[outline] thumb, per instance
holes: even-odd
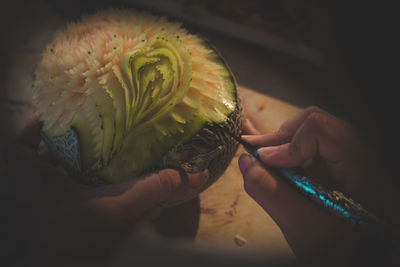
[[[244,187],[247,193],[253,198],[268,212],[272,211],[276,206],[276,204],[280,205],[293,197],[297,197],[295,191],[286,183],[265,169],[263,165],[252,157],[246,154],[242,154],[239,159],[239,166],[244,179]]]
[[[316,150],[312,144],[310,144],[307,146],[301,146],[308,148],[301,151],[296,147],[295,143],[287,143],[281,145],[275,146],[263,147],[258,149],[257,151],[261,161],[267,165],[283,168],[288,168],[295,167],[299,166],[308,160],[313,158],[317,154]]]
[[[276,175],[267,171],[261,163],[244,154],[239,159],[239,164],[244,180],[244,187],[247,193],[268,213],[281,229],[287,241],[297,257],[302,258],[308,258],[314,255],[322,255],[331,248],[335,248],[348,237],[351,230],[344,222],[330,214],[313,203],[291,187],[288,183]]]
[[[138,216],[155,207],[174,204],[188,200],[195,196],[200,192],[208,177],[208,171],[191,174],[180,172],[178,170],[170,169],[164,169],[141,178],[132,185],[131,188],[122,194],[114,197],[121,207],[123,207],[129,213]]]
[[[327,160],[336,161],[341,158],[338,154],[337,143],[332,140],[326,131],[321,130],[319,125],[314,125],[317,123],[306,123],[300,127],[294,135],[290,142],[274,146],[263,147],[258,150],[259,155],[262,162],[268,165],[284,168],[288,168],[300,166],[305,163],[311,160],[316,156],[319,155]]]
[[[33,148],[36,149],[39,144],[41,139],[40,134],[40,130],[42,126],[42,123],[38,121],[37,115],[33,114],[29,119],[26,126],[25,127],[22,131],[20,136],[18,137],[18,141],[19,143]]]

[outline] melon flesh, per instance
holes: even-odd
[[[79,135],[81,169],[86,173],[97,176],[107,183],[115,183],[137,176],[155,166],[168,151],[191,138],[208,123],[223,123],[236,109],[236,89],[230,72],[216,51],[198,36],[190,34],[178,24],[169,22],[164,18],[128,10],[105,10],[89,16],[83,17],[81,21],[69,24],[64,30],[56,33],[52,42],[48,44],[35,71],[34,98],[39,118],[43,123],[43,134],[49,139],[62,136],[71,128]]]

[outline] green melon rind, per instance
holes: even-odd
[[[234,99],[236,103],[234,104],[237,104],[237,100],[238,98],[235,78],[231,70],[222,56],[216,48],[206,39],[203,38],[199,40],[201,40],[201,44],[206,47],[212,51],[213,52],[209,54],[209,59],[223,67],[220,70],[220,75],[225,78],[224,79],[225,83],[224,84],[224,88],[225,88],[232,93],[232,99]]]

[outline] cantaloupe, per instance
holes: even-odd
[[[209,185],[222,174],[232,159],[238,144],[215,124],[228,129],[239,136],[242,124],[235,83],[231,72],[219,54],[206,40],[189,33],[178,24],[150,14],[125,9],[117,10],[100,10],[92,15],[83,16],[80,21],[68,24],[66,28],[56,33],[53,40],[47,45],[35,71],[35,81],[33,86],[34,100],[39,120],[43,122],[42,135],[51,152],[68,171],[82,183],[97,185],[117,183],[159,169],[168,167],[179,168],[190,173],[208,169],[210,176]]]

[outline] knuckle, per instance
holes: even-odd
[[[282,140],[286,140],[288,137],[288,129],[284,126],[286,125],[282,125],[275,133],[278,138]]]
[[[319,129],[324,122],[325,120],[325,116],[323,113],[317,112],[312,112],[306,119],[304,123],[304,125],[307,129],[311,129],[315,131]]]
[[[275,134],[278,138],[279,139],[283,142],[289,142],[291,138],[292,134],[292,130],[288,128],[289,127],[285,124],[283,124],[275,133]]]
[[[300,154],[301,150],[300,146],[298,146],[300,145],[296,143],[298,142],[292,142],[289,144],[288,151],[289,155],[293,156],[296,155]]]
[[[312,113],[321,113],[325,112],[324,110],[317,106],[313,105],[312,105],[308,107],[307,106],[306,111],[311,114]]]

